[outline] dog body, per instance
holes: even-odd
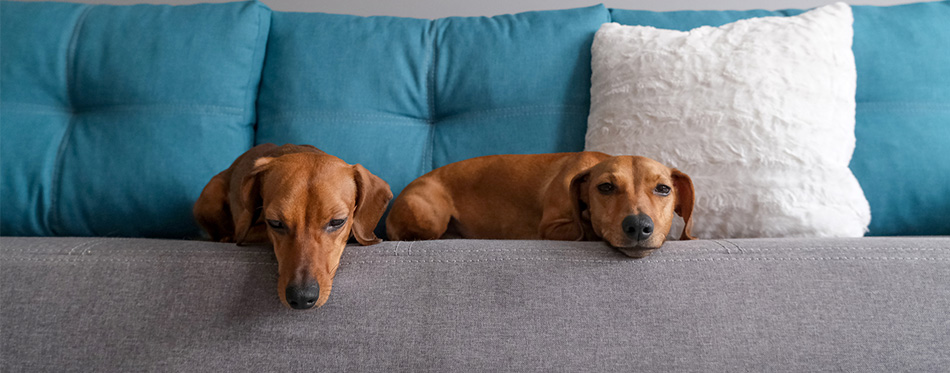
[[[387,234],[393,240],[414,240],[437,239],[455,233],[465,238],[500,239],[603,240],[630,256],[641,257],[660,247],[669,233],[674,212],[681,215],[687,224],[680,239],[692,239],[689,233],[693,200],[693,186],[688,176],[648,158],[629,156],[614,157],[598,152],[579,152],[525,155],[499,155],[479,157],[450,164],[432,171],[410,183],[395,201],[387,221]]]
[[[193,213],[198,223],[214,240],[239,244],[270,241],[273,245],[279,266],[278,293],[282,302],[295,309],[304,309],[323,305],[329,297],[334,276],[344,248],[351,234],[360,244],[369,245],[380,242],[373,231],[392,197],[389,185],[359,165],[351,165],[312,146],[262,144],[251,149],[236,159],[230,167],[212,178],[194,205]]]

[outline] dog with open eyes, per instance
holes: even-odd
[[[362,246],[382,242],[373,232],[393,196],[388,184],[359,165],[351,165],[312,146],[263,144],[256,146],[237,158],[231,166],[211,179],[194,205],[193,212],[198,223],[214,240],[239,244],[271,241],[278,263],[278,295],[284,304],[295,309],[307,309],[322,306],[328,299],[335,273],[343,251],[351,234]]]
[[[498,155],[478,157],[450,164],[434,170],[411,182],[395,200],[386,222],[388,237],[392,240],[428,240],[458,235],[463,238],[504,239],[603,240],[630,257],[642,258],[659,248],[666,240],[671,228],[674,213],[681,216],[686,224],[679,239],[691,240],[692,213],[695,196],[692,182],[688,175],[649,158],[633,156],[612,156],[597,152],[578,152],[524,155]]]

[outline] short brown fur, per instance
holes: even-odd
[[[241,244],[271,241],[279,264],[278,293],[281,300],[286,306],[285,290],[290,285],[298,285],[314,281],[319,285],[317,308],[326,302],[330,293],[333,279],[344,248],[351,234],[360,244],[369,245],[381,242],[372,232],[392,197],[389,185],[359,165],[351,165],[312,146],[262,144],[251,149],[236,159],[230,167],[212,178],[194,205],[193,213],[198,223],[214,240]],[[337,219],[346,219],[340,227],[332,227],[327,223]],[[275,228],[265,222],[269,220],[281,222],[283,227]]]
[[[395,240],[438,239],[453,231],[465,238],[496,239],[603,240],[630,256],[643,257],[661,246],[669,234],[674,213],[683,216],[686,226],[679,239],[695,239],[690,235],[694,194],[692,182],[686,174],[645,157],[625,156],[614,157],[598,152],[581,152],[526,155],[502,155],[478,157],[450,164],[432,171],[409,184],[395,201],[386,224],[389,238]],[[628,215],[642,213],[652,218],[656,233],[643,242],[633,242],[622,232],[621,223]],[[611,194],[598,192],[597,186],[606,181],[617,187]],[[665,197],[653,191],[660,184],[668,185],[672,191]]]

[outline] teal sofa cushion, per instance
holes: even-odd
[[[856,99],[856,145],[850,166],[862,187],[871,207],[872,218],[869,230],[869,235],[950,235],[950,104],[950,0],[884,7],[866,6],[853,6],[854,22],[854,51],[858,76]],[[611,9],[612,21],[629,25],[643,25],[669,29],[686,30],[705,25],[716,26],[746,18],[769,16],[786,16],[800,14],[802,10],[762,11],[695,11],[657,12]]]
[[[637,25],[650,26],[662,29],[667,29],[685,31],[704,26],[711,26],[716,27],[743,19],[775,16],[779,17],[799,15],[805,11],[795,9],[771,11],[767,10],[726,10],[722,11],[714,10],[696,11],[692,10],[661,12],[636,10],[614,9],[609,9],[611,16],[611,21],[626,25]]]
[[[388,182],[395,192],[424,171],[423,164],[427,154],[433,115],[430,111],[432,95],[430,70],[433,62],[433,32],[429,20],[389,17],[365,17],[316,13],[274,12],[260,92],[257,143],[286,143],[311,144],[350,163],[358,163]]]
[[[362,17],[314,13],[275,12],[261,87],[257,143],[310,143],[351,163],[360,163],[387,181],[396,195],[417,176],[451,162],[488,154],[511,153],[534,153],[582,150],[589,104],[590,46],[598,26],[609,21],[609,13],[602,5],[587,8],[532,12],[492,17],[455,17],[432,20],[389,17]]]
[[[3,174],[0,180],[0,231],[5,235],[53,235],[187,237],[199,234],[190,209],[206,182],[252,145],[256,98],[270,20],[270,10],[256,2],[180,6],[148,5],[121,6],[3,1],[0,5],[0,60],[0,118],[0,160]]]
[[[493,17],[456,17],[437,20],[435,26],[439,37],[435,65],[435,107],[438,122],[434,129],[432,168],[477,156],[492,154],[546,153],[583,150],[586,122],[590,104],[590,49],[594,35],[601,24],[609,21],[609,12],[601,6],[567,10],[531,12]]]
[[[0,235],[197,236],[190,209],[205,183],[255,143],[311,143],[352,163],[360,163],[389,182],[396,194],[418,175],[448,163],[484,154],[582,151],[589,101],[590,43],[600,24],[610,21],[684,30],[752,17],[796,15],[801,10],[652,12],[594,7],[487,17],[455,17],[434,20],[275,12],[256,2],[170,6],[143,5],[121,6],[0,1]],[[950,100],[949,1],[883,7],[855,6],[855,54],[858,71],[856,148],[851,165],[872,207],[871,234],[950,234]]]
[[[872,209],[871,235],[950,235],[950,1],[942,1],[885,7],[855,6],[855,38],[853,46],[858,74],[856,101],[856,132],[857,142],[851,168],[861,183]]]

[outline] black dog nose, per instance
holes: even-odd
[[[285,295],[288,303],[293,309],[310,309],[315,305],[319,297],[319,285],[315,283],[299,286],[289,285],[286,289]]]
[[[654,224],[652,218],[645,214],[628,215],[622,222],[622,228],[626,235],[631,239],[637,241],[645,240],[650,237],[654,229]]]

